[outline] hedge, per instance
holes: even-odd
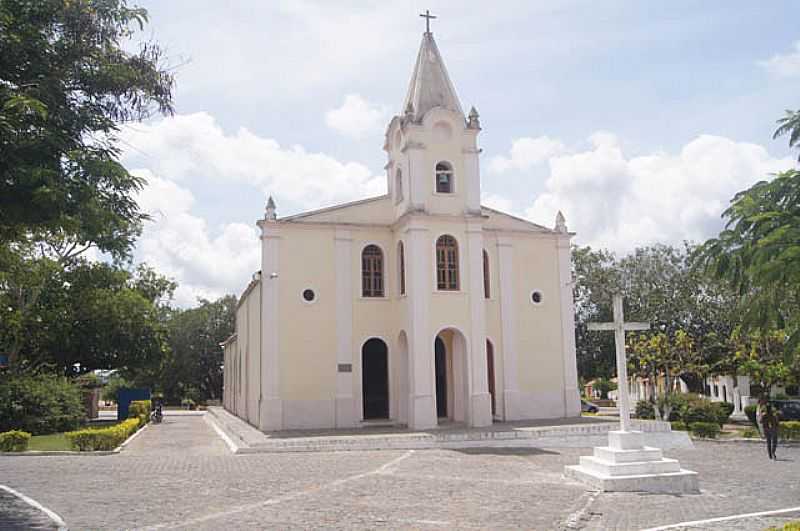
[[[779,437],[784,440],[800,440],[800,421],[784,421],[779,423]]]
[[[138,430],[141,425],[141,418],[130,418],[120,423],[106,428],[92,429],[90,428],[69,432],[65,434],[72,447],[80,451],[113,450],[121,444],[131,435]]]
[[[682,421],[675,421],[671,422],[671,427],[672,431],[686,431],[688,430],[688,426]]]
[[[760,438],[760,433],[755,428],[751,427],[746,427],[741,435],[745,438]]]
[[[129,411],[128,418],[137,418],[140,422],[140,426],[145,424],[148,422],[151,408],[151,400],[141,400],[139,401],[132,401],[129,406]]]
[[[0,432],[12,430],[20,430],[36,435],[47,434],[77,429],[85,418],[86,412],[82,401],[80,388],[66,378],[53,375],[25,375],[7,374],[0,377]]]
[[[0,451],[7,452],[22,452],[27,449],[31,434],[23,431],[15,430],[0,433]]]
[[[721,429],[717,421],[707,422],[698,421],[690,424],[689,428],[692,434],[699,437],[716,438],[721,431]]]

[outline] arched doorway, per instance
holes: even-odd
[[[436,401],[436,412],[439,419],[450,420],[458,422],[467,422],[468,413],[466,341],[462,333],[455,329],[449,328],[438,333],[434,342]]]
[[[437,336],[435,340],[435,372],[436,400],[437,418],[448,418],[448,400],[447,402],[448,390],[447,382],[448,378],[447,357],[445,344],[441,337]]]
[[[373,419],[387,419],[389,415],[389,389],[388,366],[388,349],[385,342],[378,338],[372,338],[365,342],[362,348],[362,384],[363,406],[363,416],[364,420]]]
[[[493,345],[487,338],[486,344],[487,360],[487,367],[488,389],[491,396],[491,412],[493,416],[496,414],[496,405],[495,382],[494,357]]]

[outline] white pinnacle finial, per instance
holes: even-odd
[[[272,196],[269,196],[266,206],[265,213],[265,219],[269,221],[276,221],[276,206]]]
[[[566,224],[565,218],[561,211],[558,211],[555,221],[555,231],[562,233],[567,233],[568,231]]]

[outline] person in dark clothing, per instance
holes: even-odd
[[[767,444],[768,455],[770,459],[777,459],[775,454],[777,449],[779,422],[778,413],[775,407],[771,404],[767,404],[764,410],[762,421],[763,429]]]

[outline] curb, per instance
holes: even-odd
[[[232,439],[213,417],[216,415],[211,414],[209,415],[204,415],[204,420],[219,436],[233,454],[238,454],[242,452],[242,448],[233,441]]]
[[[5,485],[0,485],[0,489],[5,491],[18,498],[30,506],[46,515],[58,528],[59,531],[68,529],[67,525],[60,515],[31,498],[12,488]]]
[[[112,450],[84,451],[55,451],[57,450],[43,451],[33,450],[21,452],[0,452],[0,457],[32,457],[55,456],[105,456],[119,454],[128,444],[148,427],[150,424],[149,422],[139,429],[130,436],[117,447]]]

